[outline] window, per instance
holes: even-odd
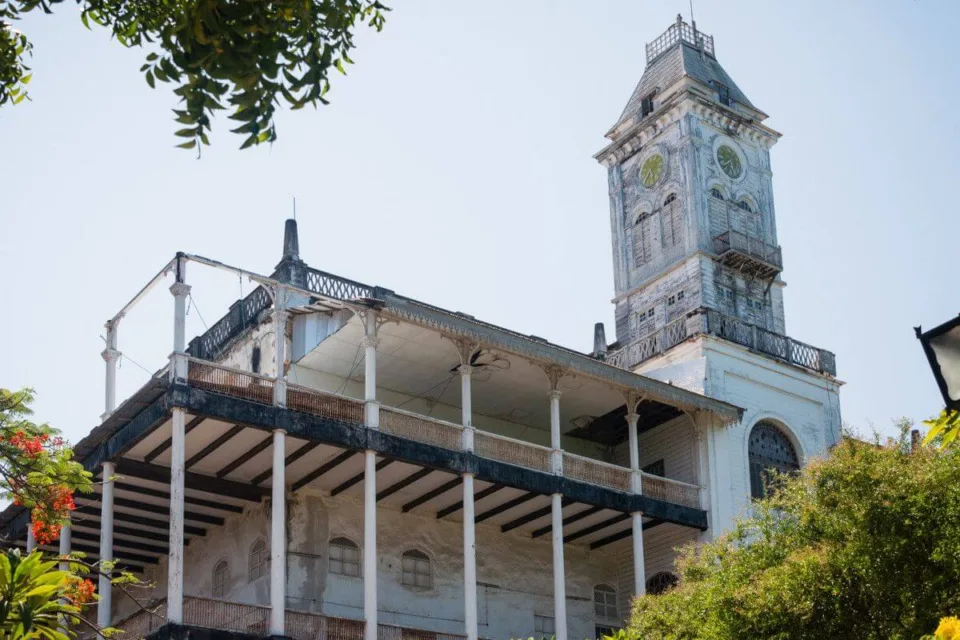
[[[664,202],[665,206],[670,204],[676,201],[678,196],[674,193],[670,193],[666,198]]]
[[[771,471],[783,473],[794,473],[800,469],[799,459],[793,445],[784,433],[776,426],[768,422],[761,421],[754,426],[750,435],[748,447],[751,492],[752,498],[763,498],[770,494],[773,482]]]
[[[712,187],[710,190],[710,195],[714,198],[722,201],[724,198],[723,194],[720,189],[716,187]]]
[[[764,304],[763,301],[751,298],[747,298],[747,308],[753,311],[762,312],[764,308]]]
[[[661,572],[654,575],[646,581],[646,593],[650,595],[660,595],[677,585],[678,580],[676,576],[669,572]]]
[[[360,577],[359,547],[349,539],[342,537],[338,537],[331,540],[329,544],[329,572],[333,574],[355,577]]]
[[[685,297],[685,292],[681,290],[677,293],[673,295],[668,296],[667,303],[668,306],[673,306],[673,305],[683,301]]]
[[[534,632],[537,637],[551,637],[555,635],[555,620],[553,616],[534,615]]]
[[[732,103],[730,97],[729,88],[725,85],[720,83],[716,83],[718,94],[718,99],[720,103],[727,106],[731,106]]]
[[[261,353],[261,349],[259,345],[255,345],[252,349],[251,358],[251,371],[254,373],[260,373]]]
[[[731,305],[735,305],[735,295],[734,291],[730,288],[722,286],[717,287],[719,297],[721,302],[725,302]]]
[[[652,216],[642,212],[633,228],[634,238],[634,248],[635,266],[639,267],[649,262],[652,258]]]
[[[741,201],[737,202],[737,206],[741,209],[746,211],[751,212],[753,211],[751,206],[750,203],[745,200],[739,200]]]
[[[599,640],[606,637],[614,635],[619,628],[609,626],[601,625],[596,625],[595,628],[595,637]]]
[[[268,572],[268,554],[266,544],[263,538],[258,538],[253,544],[250,549],[248,568],[248,579],[251,582],[267,574]]]
[[[677,301],[679,302],[683,300],[685,296],[685,292],[681,290],[677,294]]]
[[[644,473],[661,477],[665,477],[665,468],[664,459],[661,459],[649,464],[642,468],[642,472]]]
[[[651,114],[654,110],[654,106],[653,99],[656,92],[652,92],[642,99],[641,108],[641,118],[645,118],[647,115]]]
[[[224,560],[220,560],[215,566],[213,571],[212,594],[215,597],[224,597],[228,591],[229,577],[229,568],[228,563]]]
[[[420,550],[409,550],[404,553],[402,557],[402,571],[401,582],[405,585],[426,588],[432,587],[432,575],[431,564],[428,556]]]
[[[599,584],[594,587],[594,612],[596,617],[610,619],[618,620],[618,609],[616,589],[610,585],[604,584]]]
[[[675,246],[681,243],[683,238],[682,217],[682,212],[680,207],[676,203],[677,197],[675,193],[671,193],[667,197],[664,203],[663,220],[663,232],[662,234],[663,246],[667,248]]]

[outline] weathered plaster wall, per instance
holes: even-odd
[[[462,523],[378,508],[378,610],[383,623],[454,633],[463,632]],[[350,618],[362,618],[362,579],[328,574],[328,541],[334,537],[345,536],[362,548],[363,505],[356,501],[309,493],[297,495],[288,508],[288,607]],[[498,639],[529,637],[533,632],[533,614],[553,616],[552,557],[549,537],[531,539],[521,534],[501,534],[498,528],[479,524],[476,530],[480,636]],[[231,570],[227,600],[266,605],[269,601],[269,576],[248,582],[248,556],[251,545],[260,537],[269,544],[269,515],[267,502],[231,519],[221,528],[211,529],[206,537],[193,539],[185,552],[185,595],[212,597],[212,577],[215,564],[225,558]],[[594,636],[593,586],[600,583],[619,585],[621,555],[589,550],[579,545],[565,546],[568,623],[572,639]],[[419,549],[431,558],[434,585],[421,590],[400,584],[400,556],[409,549]],[[164,597],[166,592],[166,561],[148,571],[145,579],[155,581],[153,596]],[[116,594],[115,616],[133,613],[133,604]]]

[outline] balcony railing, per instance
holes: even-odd
[[[771,277],[783,270],[781,247],[768,244],[758,238],[736,231],[729,231],[714,237],[714,251],[722,261],[762,277]]]
[[[267,636],[270,613],[270,607],[195,596],[184,596],[183,624],[190,626]],[[363,640],[365,621],[333,617],[309,612],[286,609],[285,614],[285,636],[294,640]],[[166,603],[162,599],[114,624],[114,628],[123,631],[123,640],[139,640],[145,638],[166,623]],[[463,640],[466,636],[383,624],[378,624],[378,640]]]
[[[642,478],[642,493],[651,497],[677,504],[684,504],[690,506],[699,505],[700,499],[700,487],[691,484],[669,479],[659,476],[641,472]]]
[[[660,354],[690,337],[703,334],[716,335],[788,363],[820,373],[836,376],[836,361],[833,353],[790,338],[713,310],[704,309],[671,323],[656,331],[629,343],[617,351],[608,354],[605,362],[627,369],[632,369],[643,362]]]
[[[264,404],[272,404],[275,379],[190,357],[187,377],[189,384],[197,388]],[[453,450],[462,450],[463,426],[385,406],[380,407],[380,431],[396,436]],[[553,451],[547,447],[476,429],[474,436],[474,453],[478,456],[547,473],[553,473],[552,459]],[[359,427],[364,427],[364,401],[295,385],[287,384],[287,408]],[[631,491],[631,472],[627,468],[564,452],[563,457],[564,477],[627,493]],[[699,508],[699,499],[678,489],[669,494],[681,501],[675,504]],[[669,340],[674,340],[685,333],[676,331]],[[673,480],[660,479],[665,483],[685,484]]]

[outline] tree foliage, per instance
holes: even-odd
[[[213,112],[229,108],[229,117],[238,124],[232,131],[245,137],[241,148],[276,140],[275,111],[282,99],[293,109],[327,103],[331,70],[346,74],[345,65],[352,63],[349,54],[354,47],[353,30],[360,23],[380,31],[388,8],[376,0],[100,0],[79,0],[81,21],[89,28],[96,25],[109,29],[118,42],[126,47],[143,46],[149,49],[141,71],[151,88],[158,82],[173,83],[182,106],[174,111],[181,147],[189,149],[208,144]],[[39,10],[49,13],[61,0],[0,0],[0,106],[24,100],[30,76],[26,60],[31,54],[31,44],[13,25],[24,13]]]
[[[960,435],[960,412],[944,408],[938,416],[924,422],[930,429],[927,434],[924,441],[925,444],[933,443],[942,448],[948,447],[954,443]]]
[[[34,536],[39,544],[46,544],[58,538],[60,525],[74,508],[73,495],[75,491],[92,491],[91,474],[73,459],[72,452],[56,430],[44,423],[39,424],[30,420],[33,413],[29,405],[35,398],[31,389],[23,389],[15,392],[0,388],[0,495],[30,509]]]
[[[656,639],[697,639],[772,638],[782,640],[853,638],[868,640],[914,640],[937,628],[939,619],[960,609],[960,450],[923,447],[911,454],[905,439],[884,446],[846,439],[825,459],[813,461],[798,476],[782,479],[782,488],[769,498],[755,504],[755,517],[739,522],[734,531],[709,544],[685,548],[679,561],[680,585],[664,595],[636,598],[629,632],[632,637]]]

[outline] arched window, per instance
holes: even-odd
[[[250,547],[248,567],[248,578],[251,582],[267,574],[268,572],[268,554],[266,544],[264,538],[258,538]]]
[[[659,595],[673,588],[678,582],[677,576],[669,572],[659,572],[649,578],[646,582],[646,593],[650,595]]]
[[[607,584],[599,584],[594,587],[594,602],[595,616],[599,618],[611,619],[615,620],[619,618],[618,613],[617,593],[615,588]]]
[[[359,548],[355,543],[344,537],[338,537],[331,540],[329,544],[329,569],[330,573],[354,577],[360,577],[360,571]]]
[[[710,190],[710,196],[719,200],[724,200],[724,196],[720,189],[716,187],[712,187]]]
[[[639,215],[633,228],[633,235],[635,267],[639,267],[644,265],[652,259],[652,245],[653,217],[648,213],[644,212]]]
[[[676,201],[677,197],[676,193],[670,193],[666,198],[664,201],[664,206],[668,205]]]
[[[786,473],[792,473],[798,471],[800,467],[799,460],[794,446],[784,433],[776,426],[770,423],[761,421],[754,426],[750,434],[748,448],[750,471],[751,494],[753,498],[763,498],[770,494],[771,487],[771,471]]]
[[[751,212],[753,211],[751,206],[749,202],[745,200],[741,200],[737,202],[737,206],[741,209],[746,211]]]
[[[676,193],[671,193],[666,198],[664,202],[664,210],[662,214],[662,231],[661,235],[663,248],[669,248],[675,246],[683,242],[683,229],[682,212],[679,206],[675,204],[677,201],[677,197]]]
[[[432,586],[432,572],[430,558],[423,552],[415,549],[404,552],[402,556],[402,571],[401,582],[405,585],[424,588],[428,588]]]
[[[212,590],[213,597],[224,597],[228,591],[229,577],[229,567],[227,561],[221,559],[215,566],[213,571]]]

